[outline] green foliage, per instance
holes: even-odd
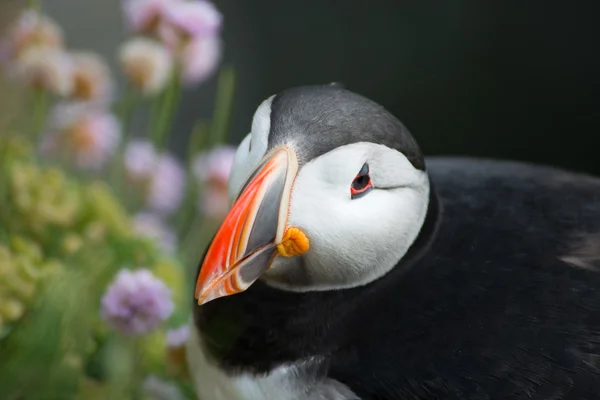
[[[118,393],[117,398],[133,396],[138,392],[143,378],[149,373],[165,373],[165,327],[138,340],[127,340],[110,331],[100,319],[100,298],[117,271],[124,267],[145,267],[150,269],[172,289],[178,309],[166,326],[177,326],[186,321],[187,313],[183,268],[176,259],[163,253],[150,241],[134,234],[129,216],[105,183],[97,181],[81,182],[69,177],[60,168],[39,166],[27,150],[15,151],[23,146],[20,140],[0,137],[0,150],[11,154],[1,163],[0,179],[4,184],[0,215],[0,399],[36,399],[43,393],[45,398],[73,398],[82,391],[100,397]]]
[[[182,29],[172,30],[181,41],[175,54],[159,35],[144,28],[133,33],[129,44],[144,36],[164,51],[168,60],[155,59],[152,51],[137,58],[137,68],[126,68],[123,59],[118,60],[129,81],[122,98],[102,97],[103,90],[113,86],[108,64],[92,52],[84,51],[88,64],[76,73],[77,52],[70,50],[62,29],[43,12],[41,1],[27,1],[27,7],[2,41],[9,45],[0,67],[28,73],[21,75],[0,74],[0,400],[73,399],[150,399],[144,387],[149,377],[154,388],[176,399],[195,397],[187,372],[183,346],[168,346],[168,330],[188,324],[197,263],[223,216],[198,213],[199,198],[209,191],[191,171],[197,156],[213,147],[225,144],[235,91],[235,71],[225,66],[219,73],[213,120],[196,121],[184,158],[180,161],[166,149],[183,86],[191,85],[185,78],[186,62],[205,69],[206,65],[184,55],[194,39]],[[102,299],[120,270],[146,268],[166,298],[168,294],[159,280],[171,289],[174,312],[157,328],[133,337],[102,320]],[[127,166],[127,150],[133,136],[152,145],[156,161],[141,160],[145,174],[137,183]],[[179,189],[155,184],[157,160],[172,160],[168,176],[159,182],[180,182]],[[148,203],[152,195],[177,194],[180,188],[181,197],[167,196],[171,210],[157,210]],[[132,120],[146,119],[141,131],[131,131]],[[226,197],[225,181],[209,194]],[[161,74],[168,78],[149,95],[146,89],[161,79]],[[151,218],[142,228],[138,226],[140,214]],[[159,68],[165,61],[174,64],[172,69]],[[180,179],[171,179],[176,168]],[[49,49],[56,58],[47,58]]]

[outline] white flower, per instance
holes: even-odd
[[[95,109],[84,104],[62,104],[55,107],[51,115],[50,128],[42,143],[42,152],[51,155],[63,156],[72,160],[78,167],[86,169],[97,169],[102,167],[118,145],[121,136],[120,123],[114,115],[104,110]]]
[[[119,58],[124,72],[131,82],[146,95],[150,95],[158,93],[164,88],[172,74],[173,66],[173,59],[168,49],[158,42],[147,38],[135,38],[128,41],[122,45],[119,51]]]
[[[42,90],[46,90],[60,96],[67,96],[71,93],[73,88],[72,75],[72,63],[70,58],[67,54],[60,50],[45,48],[31,48],[24,53],[19,59],[14,62],[9,64],[8,74],[16,79],[21,80],[30,86]]]
[[[72,70],[73,88],[72,97],[85,101],[92,101],[107,102],[111,100],[112,93],[113,89],[110,70],[105,61],[97,54],[90,52],[75,52],[70,54],[72,62]]]
[[[221,58],[221,42],[218,37],[210,36],[198,36],[189,42],[184,48],[181,56],[182,72],[182,80],[184,84],[189,85],[197,84],[205,80],[216,70]]]
[[[2,44],[3,61],[13,61],[32,48],[41,48],[60,49],[63,45],[63,33],[60,27],[51,19],[46,16],[41,15],[39,12],[31,10],[24,10],[16,21],[11,24]]]
[[[133,224],[137,233],[150,239],[157,243],[164,251],[171,253],[175,251],[177,240],[176,236],[172,229],[157,215],[149,212],[141,212],[134,217]]]

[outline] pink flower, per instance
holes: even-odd
[[[211,37],[217,36],[220,31],[222,23],[222,16],[213,4],[204,0],[172,0],[163,10],[163,17],[160,24],[157,25],[155,35],[175,54],[180,53],[182,48],[189,42],[198,36]]]
[[[186,175],[185,171],[177,159],[168,154],[158,154],[150,142],[137,140],[130,143],[125,150],[125,167],[127,175],[133,183],[141,187],[145,195],[145,201],[148,208],[160,214],[168,214],[175,210],[181,202],[186,182]]]
[[[221,58],[221,43],[219,37],[208,37],[198,36],[189,42],[183,49],[181,66],[182,70],[182,80],[184,84],[189,85],[197,84],[205,80],[216,70]]]
[[[162,214],[169,214],[178,208],[181,202],[186,182],[186,175],[185,171],[177,159],[168,154],[164,154],[159,157],[151,182],[147,200],[147,204],[150,209]]]
[[[97,109],[83,103],[81,104],[63,104],[56,106],[51,115],[50,128],[42,143],[42,152],[49,155],[56,155],[71,159],[78,167],[86,169],[99,169],[105,164],[108,158],[115,150],[121,138],[120,123],[116,117],[104,110]]]
[[[33,10],[27,10],[22,12],[16,21],[11,24],[1,46],[2,60],[0,60],[5,62],[17,59],[32,48],[61,49],[63,45],[63,33],[60,27],[51,19]]]
[[[173,26],[186,35],[191,37],[199,35],[212,36],[218,34],[221,28],[223,18],[221,14],[211,2],[203,0],[193,0],[189,1],[181,0],[176,1],[172,1],[169,6],[164,8],[164,17],[165,23]]]
[[[153,145],[150,141],[142,140],[134,140],[127,144],[125,151],[124,161],[127,174],[130,179],[135,182],[139,182],[150,178],[154,170],[158,156]]]
[[[44,90],[60,96],[67,96],[71,93],[73,88],[72,75],[72,63],[70,57],[61,50],[46,48],[33,47],[24,52],[18,59],[8,65],[7,75],[24,82],[31,87],[41,90]]]
[[[174,309],[174,305],[171,296],[171,290],[159,279],[146,269],[130,270],[123,269],[118,274],[115,280],[111,283],[102,299],[101,310],[101,317],[115,329],[125,335],[138,335],[147,333],[153,330],[170,316]]]
[[[207,153],[203,153],[197,156],[193,163],[192,170],[202,189],[202,193],[199,206],[202,213],[215,218],[222,218],[227,212],[229,207],[228,200],[227,186],[236,150],[233,146],[221,146]]]
[[[135,231],[140,235],[146,237],[155,242],[165,251],[170,253],[174,252],[176,248],[177,238],[172,229],[157,215],[147,212],[140,212],[134,218],[133,223]]]
[[[71,96],[79,100],[86,101],[96,101],[102,103],[108,103],[111,99],[113,88],[110,70],[107,64],[99,55],[89,52],[74,52],[70,55],[72,62],[72,71],[73,89]]]
[[[137,33],[141,33],[150,34],[154,32],[160,24],[163,18],[165,6],[174,3],[178,0],[124,0],[124,12],[130,29]]]
[[[205,36],[216,36],[222,27],[222,15],[211,2],[204,0],[125,0],[124,9],[128,24],[131,30],[136,33],[158,38],[171,50],[176,53],[190,40],[200,35]]]
[[[151,47],[152,39],[146,38],[144,43],[138,43],[124,46],[121,52],[121,60],[126,74],[136,85],[149,93],[155,93],[164,87],[166,79],[160,80],[171,68],[166,68],[166,50],[181,63],[182,82],[187,85],[194,85],[204,80],[214,72],[221,59],[221,42],[219,36],[223,20],[222,15],[212,3],[206,0],[129,0],[124,4],[129,23],[133,30],[157,39],[164,45],[164,51],[156,46],[156,41]],[[125,62],[126,57],[130,62]]]

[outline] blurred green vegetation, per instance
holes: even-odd
[[[175,258],[165,255],[149,240],[134,234],[129,216],[105,184],[98,181],[80,182],[67,176],[60,168],[37,166],[27,142],[19,136],[0,136],[0,232],[0,399],[72,398],[82,390],[97,393],[105,391],[119,394],[109,398],[128,398],[138,393],[143,379],[150,373],[165,374],[165,331],[161,330],[139,340],[127,339],[110,332],[100,320],[100,298],[117,271],[124,267],[144,266],[150,269],[174,291],[177,308],[167,326],[176,327],[186,322],[189,310],[184,281],[184,269]]]

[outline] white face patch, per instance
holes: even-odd
[[[301,257],[304,264],[300,278],[298,259],[277,256],[271,268],[264,276],[266,282],[274,286],[296,291],[321,290],[359,286],[375,280],[391,270],[404,255],[417,236],[425,219],[429,198],[429,181],[426,173],[413,167],[404,155],[398,151],[379,144],[360,142],[340,147],[321,156],[302,166],[294,184],[290,208],[289,225],[299,227],[309,238],[310,250]],[[369,164],[370,176],[373,189],[362,197],[352,200],[350,189],[354,179],[365,163]]]
[[[247,179],[266,153],[270,128],[271,104],[274,96],[271,96],[260,105],[255,113],[253,118],[251,132],[246,136],[238,147],[234,160],[228,185],[228,195],[230,204],[235,199]]]

